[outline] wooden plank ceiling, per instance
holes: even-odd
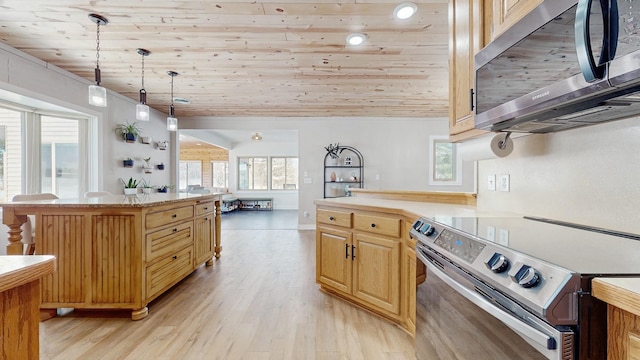
[[[100,64],[103,86],[137,100],[141,82],[141,58],[135,48],[144,48],[152,52],[145,60],[145,86],[150,106],[167,113],[170,100],[170,78],[166,72],[170,70],[180,73],[174,80],[174,96],[192,100],[190,105],[176,104],[176,116],[373,116],[404,117],[447,116],[448,98],[447,0],[415,0],[419,12],[407,21],[394,19],[393,10],[401,1],[375,0],[346,0],[341,2],[326,0],[252,1],[86,0],[0,0],[0,41],[29,54],[92,81],[96,62],[96,26],[87,16],[92,12],[108,18],[108,25],[100,27]],[[345,39],[350,32],[362,32],[368,37],[365,45],[358,48],[346,46]]]

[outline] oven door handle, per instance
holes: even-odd
[[[540,345],[550,350],[555,348],[555,339],[549,335],[538,330],[526,324],[504,311],[497,307],[479,294],[469,289],[450,277],[437,266],[427,259],[425,255],[418,249],[416,252],[417,257],[426,265],[428,269],[444,282],[472,302],[493,316],[501,321],[515,331],[521,333]]]

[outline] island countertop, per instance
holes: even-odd
[[[609,304],[640,317],[640,278],[632,277],[609,277],[607,278],[597,278],[593,280],[592,290],[593,296]]]
[[[53,273],[55,269],[55,257],[50,255],[26,256],[17,256],[8,255],[4,256],[0,256],[0,292],[6,291],[39,279],[43,276]]]
[[[120,195],[112,195],[88,198],[68,198],[48,200],[36,200],[0,203],[0,206],[23,207],[29,207],[36,204],[40,207],[58,207],[56,206],[91,208],[116,206],[121,207],[144,207],[160,205],[173,202],[208,197],[212,197],[218,200],[222,197],[223,193],[201,194],[175,193],[156,193],[152,194]]]

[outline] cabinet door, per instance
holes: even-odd
[[[396,315],[400,314],[400,248],[401,244],[399,240],[392,240],[367,234],[354,234],[355,257],[353,264],[353,295],[358,298],[380,309]]]
[[[320,227],[316,231],[316,281],[321,284],[346,293],[351,293],[352,275],[352,261],[351,257],[352,251],[351,247],[352,243],[351,240],[352,236],[350,232]]]
[[[474,109],[472,103],[472,90],[475,91],[474,56],[485,44],[485,38],[483,22],[484,10],[484,0],[449,0],[449,98],[450,103],[449,110],[450,125],[449,129],[451,141],[460,141],[470,137],[484,133],[485,132],[474,128]]]
[[[406,317],[405,324],[410,333],[415,334],[416,328],[416,294],[417,280],[416,282],[417,272],[415,249],[408,246],[404,246],[403,271],[403,297],[407,299],[406,310]]]
[[[193,266],[197,266],[213,258],[214,248],[214,219],[213,214],[196,218],[194,222],[195,226],[194,251],[195,262]]]
[[[493,24],[492,39],[494,39],[506,30],[540,4],[543,0],[494,0],[493,7]]]

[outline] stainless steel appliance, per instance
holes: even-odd
[[[640,0],[544,0],[538,7],[489,44],[475,56],[475,104],[472,90],[471,98],[475,113],[476,128],[494,131],[507,131],[533,133],[547,133],[624,118],[640,114]]]
[[[597,276],[639,276],[640,236],[537,218],[469,218],[440,217],[436,218],[421,218],[415,221],[409,234],[417,240],[416,255],[427,267],[428,276],[437,276],[462,295],[513,330],[548,359],[576,359],[585,360],[606,359],[606,304],[591,296],[591,280]],[[416,345],[418,359],[431,359],[430,354],[422,352],[418,339]]]

